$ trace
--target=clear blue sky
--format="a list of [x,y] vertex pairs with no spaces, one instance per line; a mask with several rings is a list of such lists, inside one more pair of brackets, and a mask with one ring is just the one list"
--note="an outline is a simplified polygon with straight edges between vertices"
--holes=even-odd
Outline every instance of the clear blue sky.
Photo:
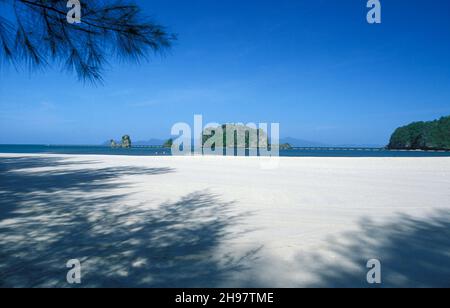
[[2,68],[0,72],[0,143],[97,144],[129,133],[134,140],[169,137],[171,126],[180,121],[192,123],[194,114],[203,114],[206,122],[280,122],[282,137],[292,137],[333,144],[386,144],[394,128],[415,120],[429,120],[450,114],[450,0],[417,1],[395,0],[382,0],[382,25],[369,25],[366,21],[366,0],[221,0],[171,0],[138,1],[146,13],[178,34],[179,40],[167,57],[155,57],[152,62],[135,65],[113,62],[104,76],[105,85],[95,87],[79,83],[76,78],[57,69],[31,73]]

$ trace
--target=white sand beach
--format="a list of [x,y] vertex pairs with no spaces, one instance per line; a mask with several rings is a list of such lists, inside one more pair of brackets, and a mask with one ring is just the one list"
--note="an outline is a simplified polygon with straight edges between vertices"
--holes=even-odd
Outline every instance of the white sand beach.
[[366,261],[375,258],[381,261],[383,286],[405,287],[450,286],[450,158],[280,158],[279,168],[271,170],[261,170],[258,158],[232,157],[151,157],[0,154],[0,286],[30,286],[35,287],[66,286],[66,261],[78,258],[82,263],[82,286],[129,287],[366,287]]

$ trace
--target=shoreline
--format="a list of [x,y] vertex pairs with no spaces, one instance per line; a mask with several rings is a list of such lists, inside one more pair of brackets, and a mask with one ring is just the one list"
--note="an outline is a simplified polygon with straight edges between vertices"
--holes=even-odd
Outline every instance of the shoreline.
[[384,160],[389,159],[399,160],[406,159],[446,159],[450,160],[450,156],[411,156],[407,157],[397,156],[273,156],[269,157],[265,156],[243,156],[221,155],[180,155],[176,156],[172,155],[143,155],[101,154],[70,154],[48,153],[6,153],[0,152],[0,158],[15,156],[37,157],[46,156],[51,156],[56,157],[60,156],[65,157],[83,157],[87,158],[92,157],[101,157],[105,158],[110,157],[114,158],[115,157],[120,158],[131,157],[139,159],[140,158],[166,158],[164,159],[171,158],[175,159],[184,158],[188,159],[191,158],[200,159],[198,158],[236,159],[254,160],[275,159],[285,160],[298,159],[335,159],[339,160],[364,159]]

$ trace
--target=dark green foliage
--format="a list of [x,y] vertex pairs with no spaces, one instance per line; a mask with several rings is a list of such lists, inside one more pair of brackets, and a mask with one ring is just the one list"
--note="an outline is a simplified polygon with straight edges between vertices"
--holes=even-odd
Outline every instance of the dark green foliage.
[[163,148],[172,148],[173,143],[173,139],[171,139],[167,140],[163,145]]
[[392,136],[388,148],[391,149],[420,150],[450,150],[450,116],[444,117],[439,120],[428,122],[416,122],[397,129]]
[[[221,130],[217,128],[208,128],[203,131],[202,140],[202,145],[204,145],[207,141],[218,133],[222,134],[223,141],[223,145],[226,149],[228,147],[235,148],[243,148],[247,149],[261,147],[268,147],[268,137],[266,133],[261,129],[255,129],[244,125],[234,124],[225,124],[221,126]],[[228,145],[227,133],[234,133],[234,138],[230,138],[232,142]],[[240,137],[245,136],[243,140],[238,138],[238,134]],[[250,133],[252,134],[253,138],[250,138]],[[211,148],[215,149],[216,145]]]
[[168,32],[166,28],[145,17],[139,7],[130,0],[89,0],[81,1],[81,24],[69,24],[66,19],[68,11],[67,0],[0,0],[0,63],[5,62],[11,63],[16,67],[42,68],[52,64],[56,64],[76,73],[81,80],[101,83],[104,70],[112,59],[129,60],[136,62],[147,59],[154,53],[161,54],[170,48],[176,39],[175,35]]

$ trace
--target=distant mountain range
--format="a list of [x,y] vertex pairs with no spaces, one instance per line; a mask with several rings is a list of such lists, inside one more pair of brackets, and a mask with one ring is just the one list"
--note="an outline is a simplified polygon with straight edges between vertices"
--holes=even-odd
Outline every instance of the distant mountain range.
[[383,145],[373,144],[329,144],[299,139],[289,137],[287,138],[280,138],[280,144],[283,144],[287,143],[291,145],[293,147],[346,147],[350,148],[354,147],[367,148],[380,148],[384,147]]
[[289,144],[293,147],[325,147],[329,145],[327,145],[322,143],[311,141],[288,137],[286,138],[280,138],[280,144],[284,144],[288,143]]
[[133,145],[140,146],[161,146],[170,138],[168,138],[164,140],[162,139],[150,139],[145,141],[141,141],[133,142]]
[[385,148],[386,146],[387,145],[373,144],[339,144],[337,145],[332,145],[328,147],[348,148]]

